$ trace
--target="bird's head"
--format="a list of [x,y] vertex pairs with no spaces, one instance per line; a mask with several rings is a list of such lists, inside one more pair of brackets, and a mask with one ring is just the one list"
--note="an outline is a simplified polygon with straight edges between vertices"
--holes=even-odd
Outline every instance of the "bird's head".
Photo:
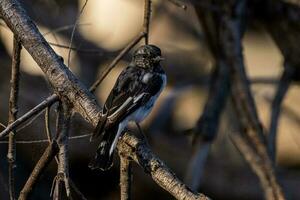
[[134,64],[138,66],[139,67],[148,68],[158,66],[159,62],[163,60],[163,59],[161,56],[161,49],[154,45],[144,45],[140,47],[134,52],[133,60]]

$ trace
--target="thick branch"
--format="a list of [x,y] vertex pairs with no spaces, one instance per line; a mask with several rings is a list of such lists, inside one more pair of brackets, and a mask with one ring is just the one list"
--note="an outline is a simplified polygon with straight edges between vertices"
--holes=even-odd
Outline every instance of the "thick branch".
[[[0,138],[6,136],[10,131],[14,130],[20,125],[39,113],[49,106],[50,106],[59,100],[58,96],[55,94],[53,94],[40,103],[32,109],[19,118],[14,122],[6,127],[0,134]],[[90,88],[91,93],[92,91],[93,93],[96,89],[104,79],[109,73],[117,64],[124,56],[127,53],[145,36],[145,32],[142,32],[132,40],[115,58],[110,64],[105,71],[95,82]]]
[[209,198],[202,194],[197,194],[192,191],[178,179],[172,171],[155,155],[154,155],[145,142],[140,140],[134,136],[129,133],[125,133],[122,138],[118,143],[118,147],[119,153],[125,154],[125,155],[129,156],[143,168],[145,172],[149,174],[157,184],[172,195],[179,200],[197,200],[202,199],[208,200]]
[[[4,0],[0,2],[0,13],[8,26],[19,39],[24,46],[46,75],[55,92],[62,100],[66,100],[72,104],[75,110],[81,114],[87,121],[95,125],[97,124],[99,117],[100,110],[93,95],[89,93],[87,88],[83,85],[80,82],[64,64],[62,58],[56,54],[44,38],[35,25],[20,5],[18,1],[14,0]],[[92,116],[98,116],[96,117],[91,117]]]

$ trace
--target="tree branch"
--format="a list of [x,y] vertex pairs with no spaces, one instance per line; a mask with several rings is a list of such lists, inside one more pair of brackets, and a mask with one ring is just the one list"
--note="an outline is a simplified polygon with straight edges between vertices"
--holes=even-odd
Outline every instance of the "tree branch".
[[131,198],[131,189],[132,173],[132,169],[130,160],[125,153],[125,155],[124,155],[120,153],[119,155],[120,159],[120,199],[123,200],[130,200]]
[[[220,2],[219,4],[214,4],[220,7],[218,8],[206,22],[205,26],[211,33],[209,38],[210,44],[215,44],[210,46],[212,53],[215,57],[224,61],[230,70],[230,80],[233,105],[239,120],[241,130],[248,135],[244,136],[255,152],[259,156],[263,166],[264,166],[263,170],[264,176],[268,177],[269,184],[273,184],[273,180],[279,187],[274,187],[273,200],[278,198],[277,194],[282,194],[280,186],[277,183],[276,177],[273,170],[270,158],[268,156],[265,144],[265,140],[264,131],[258,117],[254,99],[250,87],[248,78],[245,69],[243,57],[242,38],[246,28],[245,23],[247,0],[235,0],[224,3]],[[197,13],[201,12],[201,6],[195,4]],[[246,159],[251,166],[252,164],[250,161]],[[212,21],[212,25],[207,22]],[[265,180],[261,180],[262,183]]]
[[217,63],[211,76],[211,84],[206,102],[204,108],[204,110],[193,130],[194,137],[193,142],[195,149],[190,162],[186,176],[187,183],[191,186],[192,189],[197,190],[201,182],[202,173],[205,165],[206,159],[208,155],[211,144],[213,143],[218,131],[219,123],[222,113],[226,103],[227,98],[230,94],[229,85],[229,75],[227,67],[225,63],[220,60],[216,60]]
[[143,27],[143,31],[145,34],[145,44],[148,44],[149,42],[149,29],[151,17],[151,6],[152,0],[145,0],[144,11],[144,18]]
[[91,115],[95,116],[100,114],[100,110],[93,95],[89,93],[87,88],[80,82],[64,64],[62,58],[56,54],[44,38],[30,18],[28,16],[17,0],[4,0],[0,2],[0,13],[8,26],[19,39],[23,45],[42,70],[46,75],[53,88],[55,93],[60,97],[60,99],[71,103],[74,109],[79,113],[89,122],[96,125],[100,116],[90,118]]
[[45,151],[37,163],[32,172],[26,183],[20,193],[18,200],[27,200],[29,197],[39,178],[42,174],[46,168],[53,159],[58,152],[59,150],[57,143],[54,140],[46,149]]
[[[247,139],[243,138],[240,134],[236,133],[237,134],[230,134],[230,137],[232,141],[236,147],[241,153],[243,157],[249,164],[252,169],[256,174],[259,178],[261,186],[264,191],[265,197],[268,200],[283,200],[285,199],[280,187],[277,182],[275,178],[275,176],[269,175],[273,173],[273,170],[271,169],[267,166],[265,166],[265,162],[262,159],[255,151],[248,142]],[[268,172],[270,173],[266,173],[266,170],[272,170]]]
[[[280,108],[285,95],[289,88],[290,84],[294,81],[300,81],[300,58],[299,56],[300,52],[298,43],[300,39],[300,7],[296,5],[287,2],[270,0],[271,1],[264,1],[266,9],[262,13],[258,6],[256,1],[255,8],[255,15],[259,17],[259,19],[265,26],[284,57],[284,70],[274,98],[272,104],[270,131],[268,135],[268,148],[271,159],[275,162],[276,156],[276,144],[277,133],[275,129],[277,128],[278,119],[280,114]],[[284,34],[284,39],[281,38]]]
[[287,92],[292,80],[292,78],[295,72],[294,68],[287,65],[285,68],[283,73],[278,84],[276,92],[273,100],[271,106],[271,116],[269,129],[268,140],[268,150],[270,157],[275,164],[276,158],[276,147],[277,131],[279,120],[280,113],[281,109],[281,105]]
[[16,130],[17,127],[25,122],[31,118],[37,115],[41,112],[47,107],[52,105],[54,103],[60,99],[58,97],[55,93],[47,98],[39,104],[29,111],[27,112],[22,116],[17,119],[12,123],[7,126],[0,134],[0,138],[2,138],[6,136],[10,131],[15,130]]
[[[19,118],[14,122],[6,127],[0,134],[0,138],[5,137],[10,131],[14,130],[20,125],[38,114],[46,108],[50,106],[59,100],[59,97],[55,94],[53,94],[40,103],[32,109]],[[90,88],[90,92],[95,92],[96,89],[110,72],[124,56],[127,53],[145,36],[145,32],[142,32],[132,40],[115,58],[109,65],[105,71],[103,73],[95,82]]]
[[68,145],[68,137],[69,133],[70,121],[71,114],[68,105],[63,103],[60,103],[58,110],[57,134],[55,139],[57,143],[59,148],[58,159],[58,168],[56,182],[55,188],[53,196],[53,199],[60,199],[59,197],[62,192],[62,188],[61,185],[64,184],[67,197],[70,197],[69,171],[69,166]]
[[[20,61],[21,49],[22,47],[20,42],[19,42],[17,37],[14,37],[13,46],[12,68],[11,79],[10,81],[11,85],[9,104],[9,114],[8,118],[9,124],[13,123],[16,120],[18,111],[18,99],[19,89],[20,67]],[[15,135],[16,131],[12,131],[9,135],[8,152],[7,157],[9,165],[8,176],[9,174],[9,182],[8,186],[9,190],[9,194],[10,200],[15,200],[15,174],[14,169],[16,166],[15,162],[16,160],[16,146]]]
[[165,190],[167,191],[177,199],[180,200],[208,200],[209,198],[202,194],[197,194],[192,191],[178,179],[172,171],[155,155],[152,152],[144,141],[142,141],[129,133],[125,133],[121,138],[118,143],[118,150],[120,154],[124,154],[128,156],[141,166],[147,174],[149,174],[156,183]]

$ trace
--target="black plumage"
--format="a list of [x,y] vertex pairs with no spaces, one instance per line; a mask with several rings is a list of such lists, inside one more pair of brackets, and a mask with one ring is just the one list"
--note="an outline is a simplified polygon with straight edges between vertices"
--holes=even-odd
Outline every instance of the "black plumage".
[[101,141],[96,153],[95,158],[90,162],[89,167],[92,169],[99,168],[106,171],[112,164],[112,152],[115,147],[116,142],[120,134],[127,125],[128,121],[133,121],[140,122],[146,117],[151,110],[156,99],[162,90],[166,83],[166,76],[160,64],[161,58],[161,52],[159,48],[153,45],[144,45],[138,49],[134,54],[133,59],[129,66],[122,71],[108,97],[104,105],[99,122],[91,138],[92,139],[101,136]]

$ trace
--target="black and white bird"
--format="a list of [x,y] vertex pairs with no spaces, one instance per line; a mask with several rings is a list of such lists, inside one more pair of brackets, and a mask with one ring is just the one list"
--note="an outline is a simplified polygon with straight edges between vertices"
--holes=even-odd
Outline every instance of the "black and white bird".
[[88,166],[92,169],[108,170],[112,165],[112,159],[114,150],[121,133],[127,126],[130,121],[134,121],[139,123],[145,119],[152,109],[155,102],[166,84],[166,75],[159,62],[164,59],[161,56],[161,50],[157,47],[153,45],[145,45],[138,48],[134,53],[133,58],[129,66],[122,71],[118,78],[105,103],[97,126],[90,140],[92,140],[100,136],[101,140],[95,155]]

